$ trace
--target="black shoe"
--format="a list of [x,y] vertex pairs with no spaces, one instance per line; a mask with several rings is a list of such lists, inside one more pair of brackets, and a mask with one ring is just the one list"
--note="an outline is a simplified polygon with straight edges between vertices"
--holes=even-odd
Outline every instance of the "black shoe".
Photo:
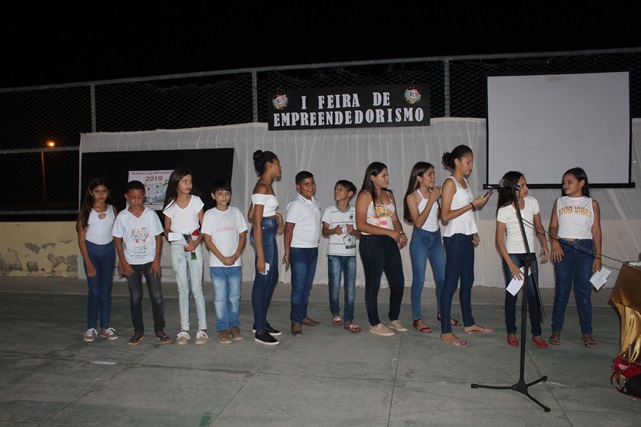
[[[270,322],[265,322],[265,326],[264,330],[273,336],[279,336],[283,333],[281,331],[273,329],[269,323]],[[255,323],[252,328],[252,332],[254,333],[256,332],[255,325]]]
[[255,333],[255,342],[271,346],[279,345],[279,341],[270,334],[266,332],[258,333],[259,332]]

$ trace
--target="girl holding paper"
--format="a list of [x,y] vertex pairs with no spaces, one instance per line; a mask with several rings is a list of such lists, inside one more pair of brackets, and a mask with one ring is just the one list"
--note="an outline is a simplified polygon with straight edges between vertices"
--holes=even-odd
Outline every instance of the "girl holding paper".
[[[178,289],[181,330],[176,339],[176,345],[186,345],[190,339],[190,318],[189,314],[190,300],[190,292],[193,297],[198,319],[198,330],[196,335],[195,344],[204,344],[208,341],[205,302],[202,288],[204,267],[201,246],[202,236],[200,229],[204,216],[204,203],[199,196],[200,192],[193,186],[191,171],[185,167],[181,167],[174,170],[171,174],[168,182],[165,201],[163,206],[165,235],[171,242],[172,265]],[[175,235],[179,235],[178,240],[169,239]]]
[[589,197],[589,191],[587,173],[581,168],[573,168],[565,172],[562,182],[563,196],[555,201],[550,222],[549,230],[552,246],[551,256],[555,271],[555,293],[552,320],[552,334],[548,341],[552,345],[560,345],[560,338],[569,297],[573,286],[583,341],[586,348],[595,348],[597,344],[592,337],[591,275],[602,268],[601,256],[602,246],[602,236],[600,222],[600,210],[598,202]]
[[520,172],[511,171],[504,174],[502,181],[512,184],[498,189],[498,199],[496,229],[496,245],[502,258],[503,269],[506,281],[505,306],[505,321],[507,333],[507,343],[512,346],[518,346],[516,319],[516,307],[518,290],[513,294],[507,288],[513,279],[524,280],[523,274],[524,256],[527,252],[516,210],[518,204],[532,260],[528,274],[527,287],[528,306],[531,327],[532,341],[540,348],[547,348],[548,344],[541,337],[540,303],[535,283],[538,282],[538,271],[536,257],[534,253],[534,237],[538,238],[541,248],[541,263],[547,262],[549,254],[547,243],[539,212],[539,205],[536,199],[528,195],[528,189],[526,179]]

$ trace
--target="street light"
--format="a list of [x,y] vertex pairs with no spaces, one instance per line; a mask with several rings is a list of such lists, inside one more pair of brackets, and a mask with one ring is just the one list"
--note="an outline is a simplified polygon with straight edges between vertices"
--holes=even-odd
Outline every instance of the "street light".
[[[48,203],[47,196],[46,175],[45,170],[45,166],[44,151],[41,151],[41,161],[42,175],[43,197],[43,201],[45,205]],[[56,144],[54,140],[49,140],[46,142],[46,146],[50,148],[54,148]]]

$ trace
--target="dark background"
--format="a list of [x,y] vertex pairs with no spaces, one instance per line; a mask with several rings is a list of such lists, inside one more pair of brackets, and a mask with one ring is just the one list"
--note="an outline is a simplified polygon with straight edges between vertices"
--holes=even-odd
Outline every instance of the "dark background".
[[238,2],[231,4],[210,1],[196,2],[143,2],[94,1],[77,4],[55,3],[13,3],[3,15],[5,21],[0,27],[0,39],[3,65],[0,74],[0,88],[81,82],[256,67],[440,56],[563,51],[641,47],[641,32],[638,28],[638,15],[630,2],[608,1],[537,1],[525,2],[503,1],[424,1],[414,1]]
[[82,154],[82,169],[81,188],[86,189],[91,179],[99,176],[107,178],[111,183],[110,202],[120,211],[124,209],[126,204],[124,197],[129,171],[160,170],[172,170],[182,166],[188,167],[192,171],[193,187],[199,190],[206,211],[214,206],[214,201],[211,197],[210,192],[211,185],[214,180],[220,178],[227,179],[231,184],[234,152],[233,148],[220,149],[174,150],[105,152],[87,153]]

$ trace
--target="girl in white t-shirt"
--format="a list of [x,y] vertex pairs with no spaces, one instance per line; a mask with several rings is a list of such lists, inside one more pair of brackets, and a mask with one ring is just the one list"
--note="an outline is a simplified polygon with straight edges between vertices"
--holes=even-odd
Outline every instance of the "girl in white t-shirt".
[[203,344],[208,341],[205,302],[202,289],[203,279],[203,266],[202,251],[200,245],[202,238],[200,231],[204,215],[204,204],[199,196],[198,190],[193,187],[191,171],[187,168],[181,167],[174,170],[169,178],[163,210],[165,217],[164,223],[165,235],[171,244],[172,264],[178,290],[181,331],[178,335],[176,341],[177,346],[187,344],[190,338],[189,309],[190,302],[189,297],[191,291],[196,308],[198,320],[198,331],[196,335],[195,344]]
[[[531,261],[526,290],[531,327],[532,341],[540,348],[547,348],[548,344],[541,336],[541,323],[539,293],[534,281],[538,282],[538,269],[534,247],[535,235],[538,239],[541,247],[541,263],[547,262],[549,254],[547,243],[539,212],[539,205],[537,200],[529,195],[526,179],[520,172],[510,171],[504,175],[502,181],[510,183],[511,187],[498,188],[498,199],[496,229],[496,245],[501,255],[504,274],[507,288],[513,278],[522,280],[524,271],[520,270],[525,265],[525,257],[528,253]],[[519,346],[519,341],[517,336],[516,315],[517,296],[505,290],[505,321],[507,333],[507,343],[512,346]],[[528,247],[526,247],[517,213],[517,202],[527,240]]]

